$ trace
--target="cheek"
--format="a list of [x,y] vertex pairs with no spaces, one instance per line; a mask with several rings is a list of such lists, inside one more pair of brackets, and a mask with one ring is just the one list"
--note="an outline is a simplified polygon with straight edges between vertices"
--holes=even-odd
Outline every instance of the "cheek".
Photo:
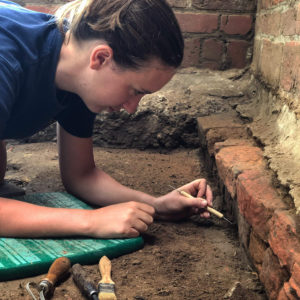
[[110,91],[111,100],[112,100],[117,103],[120,104],[129,100],[131,96],[130,95],[129,90],[127,88],[123,88],[119,87],[120,88],[114,88],[114,89]]

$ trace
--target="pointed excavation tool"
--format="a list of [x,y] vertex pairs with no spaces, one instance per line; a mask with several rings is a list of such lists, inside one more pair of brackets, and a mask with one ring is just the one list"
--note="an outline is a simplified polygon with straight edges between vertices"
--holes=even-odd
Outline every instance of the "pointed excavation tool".
[[[229,220],[220,212],[209,206],[207,206],[206,209],[209,213],[213,214],[219,218],[221,218],[225,220],[231,224],[234,224]],[[170,185],[168,185],[172,188],[177,191],[182,195],[188,198],[196,198],[194,197],[188,193],[179,189],[176,188]]]
[[112,281],[111,276],[111,262],[106,256],[102,256],[99,262],[99,268],[102,278],[99,282],[98,287],[99,294],[98,296],[99,300],[117,300],[115,293],[115,283]]
[[94,300],[98,300],[98,292],[96,288],[92,282],[88,281],[88,278],[86,273],[80,264],[75,264],[72,266],[71,273],[72,271],[73,280],[77,286],[84,296],[88,299]]
[[[26,289],[33,299],[36,300],[40,299],[41,300],[45,300],[45,297],[53,292],[53,290],[57,281],[61,279],[69,270],[71,266],[71,264],[70,260],[66,257],[58,257],[52,264],[49,269],[48,273],[45,278],[41,280],[38,284],[34,282],[30,282],[26,284]],[[39,294],[39,298],[36,298],[31,289],[31,288],[36,289]]]

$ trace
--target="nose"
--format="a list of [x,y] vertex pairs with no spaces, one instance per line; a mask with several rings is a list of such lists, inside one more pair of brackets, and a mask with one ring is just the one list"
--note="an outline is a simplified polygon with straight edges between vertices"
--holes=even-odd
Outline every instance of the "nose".
[[131,114],[135,112],[143,95],[139,96],[137,96],[132,98],[123,104],[123,108],[129,113]]

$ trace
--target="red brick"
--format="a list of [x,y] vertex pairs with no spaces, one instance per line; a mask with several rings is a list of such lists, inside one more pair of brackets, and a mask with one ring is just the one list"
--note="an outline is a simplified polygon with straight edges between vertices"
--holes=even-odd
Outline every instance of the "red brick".
[[285,0],[272,0],[272,5],[276,5],[282,2],[287,1]]
[[182,31],[184,32],[199,33],[211,33],[217,30],[218,26],[218,14],[207,14],[201,13],[203,14],[189,13],[176,13],[176,16]]
[[222,148],[226,147],[239,146],[255,146],[255,144],[254,140],[250,139],[242,139],[232,138],[230,137],[224,141],[215,143],[214,146],[213,150],[215,154],[219,152]]
[[28,9],[44,13],[53,14],[54,14],[56,10],[57,10],[59,6],[57,5],[26,5],[25,7]]
[[213,1],[209,0],[192,0],[192,6],[198,9],[207,10],[211,10],[242,11],[255,11],[255,1],[243,0],[230,0],[232,1],[216,0]]
[[290,286],[291,286],[296,293],[299,298],[300,298],[300,267],[299,263],[295,263],[293,267],[291,277],[289,281]]
[[250,45],[249,42],[241,40],[230,40],[228,43],[227,49],[227,53],[226,62],[227,66],[231,68],[244,68],[247,64],[247,52]]
[[262,266],[265,250],[266,252],[267,247],[265,243],[255,234],[253,230],[252,230],[250,235],[249,246],[249,252],[252,259],[252,261],[259,272],[260,272]]
[[215,157],[219,175],[222,180],[226,186],[233,199],[236,194],[236,180],[239,174],[240,174],[247,170],[254,169],[263,169],[265,165],[263,158],[263,154],[260,148],[256,147],[242,146],[236,146],[232,147],[227,147],[222,149],[217,153]]
[[248,169],[238,176],[236,183],[236,188],[238,205],[240,212],[246,219],[253,228],[259,237],[266,242],[268,241],[269,227],[268,220],[272,217],[273,213],[276,209],[285,209],[286,206],[281,199],[273,187],[271,177],[264,168],[264,164],[257,162],[257,166]]
[[218,70],[222,69],[221,68],[221,64],[220,62],[210,61],[205,61],[201,62],[199,67],[203,69]]
[[271,12],[273,13],[264,14],[260,14],[257,19],[258,24],[256,24],[256,34],[261,33],[277,36],[281,34],[281,13],[277,12]]
[[289,300],[299,300],[299,299],[296,294],[295,290],[291,287],[289,283],[285,282],[283,288],[284,292],[283,297],[287,296],[286,297],[288,298],[282,298],[282,299],[278,297],[278,300],[288,299]]
[[224,141],[228,139],[229,138],[243,139],[247,139],[248,135],[246,127],[242,124],[239,128],[238,126],[219,128],[213,128],[208,131],[206,135],[207,145],[208,151],[211,155],[215,152],[214,150],[214,146],[216,142]]
[[296,8],[292,8],[282,14],[282,21],[281,25],[282,29],[282,34],[286,36],[296,35],[299,30],[300,23],[297,20],[297,12]]
[[297,11],[296,22],[296,34],[300,35],[298,34],[300,34],[300,3],[298,3],[298,5],[296,7]]
[[288,42],[284,45],[283,52],[283,56],[281,72],[280,77],[280,86],[286,91],[290,91],[295,88],[299,91],[300,91],[300,76],[299,72],[300,68],[300,42]]
[[288,273],[285,269],[280,266],[278,259],[274,254],[270,248],[268,248],[265,252],[262,258],[263,260],[261,271],[259,275],[261,281],[264,285],[266,292],[268,296],[268,299],[277,299],[277,296],[284,282],[288,280]]
[[[216,130],[224,128],[232,129],[233,128],[245,128],[242,123],[240,119],[237,116],[236,112],[232,111],[228,111],[230,112],[218,113],[220,114],[214,114],[207,116],[197,118],[198,131],[198,135],[200,139],[201,145],[206,148],[209,142],[207,139],[207,134],[209,130],[214,129]],[[222,136],[219,140],[215,140],[214,143],[216,142],[223,141],[228,138],[237,138],[234,136],[228,136],[224,139]]]
[[279,292],[277,299],[278,300],[289,300],[289,299],[286,294],[284,288],[282,288]]
[[178,8],[183,8],[187,7],[188,3],[187,5],[187,0],[168,0],[167,2],[169,3],[171,7]]
[[273,5],[272,0],[261,0],[261,8],[266,9],[271,8]]
[[300,263],[300,247],[299,236],[297,232],[296,226],[296,222],[293,216],[286,211],[276,210],[272,218],[269,223],[270,229],[269,239],[269,243],[274,253],[279,259],[281,265],[287,267],[291,271],[295,262]]
[[243,124],[241,120],[238,116],[236,112],[232,110],[232,111],[225,112],[197,118],[198,125],[199,131],[199,135],[205,135],[210,129],[227,128],[238,128],[243,127]]
[[282,59],[282,50],[283,44],[281,43],[274,43],[268,40],[264,39],[262,43],[262,47],[260,59],[260,70],[264,78],[264,80],[272,86],[276,88],[278,87],[279,83],[280,75],[280,71]]
[[184,56],[182,64],[182,67],[186,67],[197,66],[199,65],[200,53],[200,38],[190,38],[185,40]]
[[222,56],[224,51],[224,45],[222,41],[214,39],[208,39],[204,41],[202,48],[202,58],[219,62],[222,60]]
[[226,15],[228,16],[223,15],[221,18],[221,30],[228,34],[234,34],[245,35],[251,31],[252,27],[253,20],[252,16],[248,15]]

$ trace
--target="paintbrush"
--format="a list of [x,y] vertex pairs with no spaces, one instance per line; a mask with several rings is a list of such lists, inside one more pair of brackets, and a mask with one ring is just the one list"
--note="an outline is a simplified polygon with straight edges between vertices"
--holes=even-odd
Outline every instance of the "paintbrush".
[[99,262],[99,268],[102,278],[99,282],[98,285],[98,292],[99,292],[98,296],[99,300],[117,300],[117,298],[115,294],[115,283],[112,281],[111,276],[111,262],[106,256],[102,256]]
[[[234,224],[229,220],[220,212],[209,206],[207,206],[206,209],[208,212],[213,214],[219,218],[221,218],[225,220],[231,224]],[[176,188],[170,185],[168,185],[177,191],[182,195],[188,198],[196,198],[194,197],[188,193],[179,189]]]

